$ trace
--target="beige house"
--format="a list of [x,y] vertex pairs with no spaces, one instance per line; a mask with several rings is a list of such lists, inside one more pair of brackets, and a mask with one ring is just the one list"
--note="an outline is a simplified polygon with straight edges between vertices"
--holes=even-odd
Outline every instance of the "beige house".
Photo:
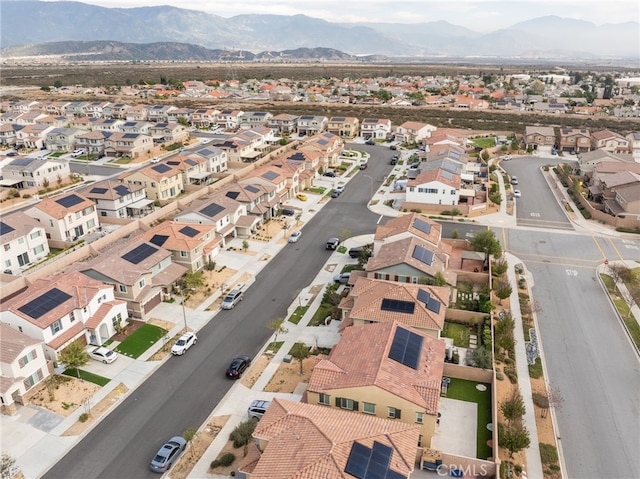
[[555,146],[556,140],[556,135],[553,127],[541,126],[528,126],[525,127],[524,144],[524,148],[528,150],[530,149],[534,151],[550,151]]
[[620,134],[606,130],[602,130],[591,133],[592,145],[593,149],[600,149],[616,153],[629,153],[629,140]]
[[170,144],[178,142],[186,142],[189,138],[189,131],[185,126],[179,123],[170,122],[155,123],[151,128],[151,134],[154,144]]
[[68,160],[55,159],[17,158],[2,168],[2,180],[0,180],[0,186],[5,186],[20,189],[26,188],[41,187],[61,183],[69,178],[71,174]]
[[345,328],[341,339],[326,359],[320,359],[313,369],[306,392],[306,402],[393,420],[420,427],[420,435],[415,447],[430,447],[436,426],[444,364],[445,343],[423,332],[393,321]]
[[589,131],[590,130],[582,129],[561,128],[557,130],[557,143],[559,151],[568,152],[582,153],[591,151],[592,148],[591,143],[591,135]]
[[2,271],[7,274],[13,274],[21,269],[46,258],[49,254],[50,250],[43,226],[36,220],[21,211],[3,215],[0,224],[0,247],[2,266]]
[[148,154],[153,147],[153,140],[149,135],[131,133],[115,132],[105,139],[105,145],[104,152],[106,156],[113,157],[122,157],[137,158]]
[[14,415],[17,410],[17,404],[23,405],[27,404],[33,392],[40,389],[34,387],[51,375],[42,346],[42,341],[28,336],[17,329],[4,323],[0,323],[0,370],[2,378],[0,382],[0,396],[1,410],[2,414]]
[[327,131],[345,139],[352,139],[359,135],[360,131],[360,122],[358,118],[352,117],[332,117],[328,120]]
[[183,192],[184,187],[182,171],[178,167],[169,165],[165,163],[159,163],[150,165],[141,169],[121,175],[119,179],[122,183],[134,185],[144,185],[146,192],[146,198],[159,201],[168,201],[177,197]]
[[211,225],[185,223],[166,221],[152,228],[139,237],[144,241],[171,251],[173,262],[184,266],[193,272],[200,270],[218,255],[221,241],[216,235],[215,226]]
[[388,322],[396,321],[401,324],[421,331],[435,338],[439,338],[444,324],[445,316],[450,296],[450,288],[424,285],[417,285],[379,280],[363,277],[358,277],[348,295],[341,301],[339,306],[342,312],[343,322],[341,326],[342,330],[352,325],[358,326],[371,323]]
[[95,231],[100,227],[99,219],[95,203],[79,193],[70,193],[44,199],[28,210],[28,214],[39,222],[45,230],[47,238],[55,241],[72,242],[82,238],[86,235]]
[[360,126],[360,136],[366,140],[371,139],[387,139],[391,134],[391,119],[369,118],[362,119]]
[[[249,445],[249,450],[239,467],[240,474],[247,479],[300,478],[317,479],[339,479],[373,477],[396,479],[409,477],[414,469],[417,453],[416,445],[419,435],[419,426],[373,416],[365,416],[341,410],[275,398],[253,432],[254,442]],[[373,455],[376,459],[370,460]]]
[[431,136],[431,133],[437,129],[435,126],[419,122],[412,121],[408,121],[397,127],[395,134],[398,141],[405,142],[409,142],[413,141],[418,142]]
[[309,150],[321,153],[320,162],[320,166],[324,169],[332,167],[336,167],[340,165],[340,156],[344,147],[344,140],[338,136],[328,132],[324,132],[315,135],[305,140],[298,150],[308,151]]

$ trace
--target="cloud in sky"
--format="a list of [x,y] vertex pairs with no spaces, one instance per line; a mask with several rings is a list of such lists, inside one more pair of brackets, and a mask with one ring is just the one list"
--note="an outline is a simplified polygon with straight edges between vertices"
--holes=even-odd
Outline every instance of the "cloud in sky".
[[553,15],[592,22],[597,25],[637,21],[640,17],[640,3],[636,0],[585,0],[579,1],[549,0],[537,2],[528,0],[493,1],[489,0],[351,0],[347,2],[343,0],[251,0],[216,2],[209,0],[90,0],[85,3],[106,7],[127,8],[145,6],[171,5],[176,7],[201,11],[226,17],[243,14],[304,15],[332,22],[347,23],[367,22],[418,23],[442,20],[480,32],[486,32],[508,27],[516,23],[542,16]]

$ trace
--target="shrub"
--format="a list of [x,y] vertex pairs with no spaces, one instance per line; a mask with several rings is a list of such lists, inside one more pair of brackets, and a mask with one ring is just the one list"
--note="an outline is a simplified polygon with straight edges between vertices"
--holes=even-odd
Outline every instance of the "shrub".
[[501,381],[504,380],[504,375],[502,373],[498,372],[496,374],[496,379]]
[[543,376],[543,371],[540,358],[536,358],[535,363],[531,365],[528,366],[529,370],[529,375],[530,377],[535,379],[539,378]]
[[82,413],[79,417],[79,421],[82,423],[86,422],[87,421],[89,417],[88,413]]
[[226,467],[230,465],[234,462],[236,458],[235,454],[231,453],[226,453],[219,458],[211,462],[210,466],[211,470],[219,467]]
[[247,421],[241,423],[230,433],[229,439],[233,441],[234,448],[239,448],[247,444],[252,438],[252,434],[256,426],[257,422],[255,419],[252,418]]
[[505,374],[509,379],[512,384],[516,384],[517,382],[517,373],[515,367],[511,366],[507,366],[503,369]]
[[550,444],[540,443],[539,446],[541,459],[543,464],[555,464],[558,460],[558,455],[556,447]]

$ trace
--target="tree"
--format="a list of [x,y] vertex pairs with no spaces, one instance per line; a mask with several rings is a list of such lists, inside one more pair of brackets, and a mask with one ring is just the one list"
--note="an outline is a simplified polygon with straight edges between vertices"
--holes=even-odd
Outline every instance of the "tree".
[[491,255],[495,257],[499,257],[502,256],[502,251],[501,246],[493,231],[486,229],[488,230],[477,231],[470,240],[470,245],[472,250],[485,253],[485,265],[488,265],[489,257]]
[[56,88],[60,88],[64,85],[63,84],[61,80],[56,80],[54,83],[54,87]]
[[288,330],[285,325],[285,317],[278,317],[268,321],[267,326],[269,329],[273,330],[275,335],[274,342],[277,342],[277,336],[280,334],[287,334]]
[[483,347],[477,347],[476,349],[468,350],[467,361],[469,365],[477,368],[486,369],[491,369],[493,364],[491,352],[487,348]]
[[0,479],[10,479],[18,472],[18,468],[15,465],[16,460],[12,456],[5,452],[3,452],[0,458]]
[[498,284],[495,290],[495,294],[499,299],[499,304],[502,304],[502,300],[508,298],[512,293],[512,289],[511,285],[507,282],[502,281],[498,281]]
[[501,276],[507,272],[509,266],[507,261],[503,258],[502,258],[497,261],[494,262],[492,270],[493,273],[498,276]]
[[499,440],[502,446],[508,450],[512,459],[514,453],[518,452],[530,446],[530,435],[528,430],[522,423],[522,421],[517,421],[516,423],[508,427],[501,424],[499,426]]
[[[187,444],[191,443],[195,440],[199,433],[198,432],[196,428],[189,428],[183,432],[183,437],[187,442]],[[190,450],[190,457],[192,458],[194,457],[196,453],[195,448],[191,447]]]
[[203,286],[205,283],[205,279],[201,270],[197,272],[187,272],[183,277],[181,281],[183,289],[194,289]]
[[446,286],[447,282],[442,272],[438,271],[434,277],[433,284],[433,285],[438,286]]
[[510,396],[500,404],[500,410],[504,416],[509,426],[513,425],[515,421],[520,420],[526,412],[525,404],[522,396],[518,388],[514,388]]
[[302,343],[295,343],[290,351],[291,356],[298,360],[300,367],[300,371],[299,373],[301,377],[303,374],[303,363],[304,359],[308,358],[310,354],[310,350],[307,346]]
[[65,364],[69,368],[76,368],[78,379],[79,377],[79,369],[88,363],[89,359],[88,353],[80,343],[74,342],[62,351],[59,358],[60,362]]

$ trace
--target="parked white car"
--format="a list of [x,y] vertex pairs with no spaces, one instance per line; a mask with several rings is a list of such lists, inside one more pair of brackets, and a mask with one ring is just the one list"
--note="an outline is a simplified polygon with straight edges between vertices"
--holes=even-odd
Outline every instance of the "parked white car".
[[288,240],[289,243],[296,243],[299,239],[301,236],[301,231],[294,231],[290,236]]
[[113,351],[105,347],[94,347],[89,350],[88,353],[91,358],[95,360],[100,361],[106,364],[112,363],[117,359],[118,355]]
[[192,346],[196,344],[197,340],[197,336],[191,332],[187,332],[180,337],[173,346],[171,350],[172,355],[182,355]]

